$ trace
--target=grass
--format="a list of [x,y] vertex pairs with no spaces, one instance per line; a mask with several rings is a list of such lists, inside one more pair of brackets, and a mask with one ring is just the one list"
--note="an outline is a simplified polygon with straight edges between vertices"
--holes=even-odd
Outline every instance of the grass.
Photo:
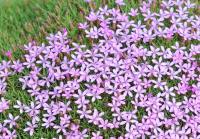
[[[66,27],[69,32],[69,36],[75,41],[79,31],[75,28],[79,22],[84,21],[84,17],[89,11],[89,5],[82,0],[0,0],[0,61],[6,58],[4,56],[4,51],[10,50],[15,51],[14,58],[19,58],[21,53],[20,49],[22,45],[34,40],[39,43],[45,42],[45,38],[48,34],[57,32],[63,28]],[[15,100],[20,100],[23,102],[28,104],[33,99],[25,93],[27,92],[20,89],[20,85],[18,81],[20,75],[16,75],[8,78],[8,91],[5,97],[11,101],[11,105],[15,103]],[[37,131],[32,138],[34,139],[38,139],[42,137],[48,139],[56,136],[56,132],[51,130],[46,129],[40,126]],[[18,139],[27,139],[31,137],[21,129],[25,127],[25,122],[29,120],[28,116],[24,114],[19,122],[18,135]],[[87,123],[87,121],[80,121],[76,112],[74,110],[71,114],[75,122],[81,123],[82,128],[90,128],[92,131],[98,128]],[[175,37],[172,41],[156,40],[152,43],[158,46],[164,45],[169,47],[176,41],[179,39]],[[131,0],[133,1],[125,0],[129,4],[122,9],[125,11],[129,11],[133,7],[138,7],[138,0]],[[110,7],[114,7],[114,0],[96,0],[96,7],[98,7],[103,3],[107,3]],[[121,134],[117,129],[112,131],[102,131],[105,137],[113,136]],[[9,112],[15,115],[19,113],[16,109],[11,109],[0,115],[0,122],[4,119]],[[93,105],[99,110],[103,109],[102,101]],[[141,108],[141,112],[137,113],[140,117],[145,114],[145,110]],[[132,107],[128,105],[124,109],[128,110]],[[197,4],[200,4],[200,1],[196,0]],[[108,119],[113,117],[105,117]],[[193,43],[199,43],[198,41]],[[154,10],[159,10],[158,8]],[[125,130],[120,130],[123,132]]]

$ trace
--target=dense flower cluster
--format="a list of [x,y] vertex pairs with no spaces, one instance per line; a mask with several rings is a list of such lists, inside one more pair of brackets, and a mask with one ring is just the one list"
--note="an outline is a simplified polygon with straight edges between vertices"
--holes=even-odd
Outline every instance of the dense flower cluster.
[[[80,139],[84,138],[103,139],[102,130],[124,129],[125,132],[116,137],[109,137],[112,139],[132,139],[149,137],[153,139],[200,138],[200,69],[198,61],[200,53],[200,45],[192,45],[185,47],[183,42],[194,40],[200,41],[200,20],[199,16],[190,15],[189,10],[196,6],[189,1],[175,0],[162,1],[161,8],[158,13],[150,11],[156,1],[143,2],[139,9],[133,9],[128,13],[124,13],[118,8],[110,9],[106,6],[95,12],[92,10],[86,18],[87,22],[79,24],[79,28],[92,42],[92,48],[88,50],[86,45],[76,43],[71,41],[66,30],[61,31],[54,35],[47,36],[48,44],[44,44],[37,46],[33,41],[24,47],[26,53],[21,60],[11,61],[2,61],[0,67],[0,96],[6,95],[7,77],[20,73],[28,73],[19,78],[23,89],[35,99],[28,106],[19,100],[15,102],[14,108],[18,109],[20,114],[26,113],[30,118],[24,130],[32,136],[40,121],[43,127],[56,130],[58,134],[68,139]],[[7,119],[0,124],[0,138],[4,139],[9,138],[16,138],[17,122],[21,116],[14,116],[10,113]],[[166,40],[170,40],[177,35],[182,42],[177,42],[169,48],[164,46],[156,47],[151,42],[156,39],[161,38]],[[70,112],[75,110],[79,117],[80,121],[85,120],[91,125],[95,126],[101,130],[82,129],[79,123],[74,122]],[[2,97],[0,101],[0,114],[9,108],[9,101]],[[98,110],[93,104],[99,101],[105,101],[105,97],[107,101],[103,103],[110,113]],[[124,0],[116,0],[116,3],[119,7],[125,5]],[[108,114],[111,118],[107,119]],[[124,108],[128,106],[128,110]],[[142,110],[144,114],[140,114]],[[141,19],[136,18],[141,16]]]

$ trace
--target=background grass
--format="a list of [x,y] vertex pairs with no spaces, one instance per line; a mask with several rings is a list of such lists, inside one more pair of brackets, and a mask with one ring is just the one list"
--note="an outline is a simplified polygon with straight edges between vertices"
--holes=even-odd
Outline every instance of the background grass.
[[[84,21],[84,17],[89,11],[89,5],[82,0],[0,0],[0,61],[6,58],[3,55],[5,51],[10,50],[14,51],[14,57],[19,59],[20,53],[19,48],[30,41],[34,40],[39,43],[45,42],[45,39],[48,34],[57,32],[63,28],[66,27],[69,32],[69,34],[72,39],[77,41],[78,29],[77,31],[76,27],[78,23]],[[32,99],[26,92],[21,90],[21,86],[18,79],[21,75],[16,75],[8,78],[8,91],[5,97],[10,100],[11,104],[14,104],[16,100],[20,100],[23,102],[28,104]],[[39,127],[33,137],[31,137],[26,133],[22,130],[25,126],[26,121],[30,120],[28,116],[24,114],[20,120],[19,124],[18,133],[18,139],[26,139],[31,138],[38,139],[42,137],[48,139],[56,136],[55,131],[51,131],[41,127]],[[157,46],[164,45],[168,47],[179,39],[175,37],[173,41],[155,40],[154,44]],[[131,7],[138,7],[138,0],[125,0],[129,4],[122,9],[127,12]],[[97,7],[106,3],[111,7],[114,6],[114,0],[96,0],[95,2]],[[122,130],[114,130],[112,131],[102,131],[106,139],[107,137],[122,134],[118,131],[124,131]],[[5,113],[0,114],[0,122],[4,119],[9,112],[15,115],[19,115],[19,110],[11,109]],[[85,121],[81,121],[81,125],[83,125],[83,128],[89,128],[94,131],[96,128]],[[80,122],[75,110],[71,114],[75,122]],[[98,109],[104,108],[102,102],[98,102],[93,105]],[[142,110],[137,114],[142,116],[145,112]],[[200,2],[199,0],[194,0],[198,6]],[[127,105],[124,109],[128,110],[129,106]],[[199,13],[198,9],[195,12]],[[107,101],[106,98],[102,101]],[[200,43],[198,42],[192,42],[195,43]],[[154,10],[159,10],[158,8]],[[110,117],[105,117],[108,119]],[[157,1],[160,2],[160,0]]]

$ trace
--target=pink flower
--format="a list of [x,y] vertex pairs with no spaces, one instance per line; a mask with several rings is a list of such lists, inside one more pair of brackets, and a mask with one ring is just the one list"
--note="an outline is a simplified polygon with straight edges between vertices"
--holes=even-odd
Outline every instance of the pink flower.
[[5,100],[2,96],[0,103],[0,113],[4,112],[5,110],[9,109],[9,101]]
[[[27,122],[27,127],[23,130],[32,136],[41,126],[48,130],[56,131],[59,138],[80,139],[88,138],[97,139],[110,138],[114,139],[155,138],[199,138],[200,108],[200,66],[198,62],[200,51],[200,46],[198,42],[200,39],[200,20],[199,16],[193,13],[195,5],[189,1],[175,0],[162,1],[162,5],[157,5],[155,0],[139,2],[140,6],[137,8],[130,7],[132,11],[128,12],[126,8],[119,7],[126,4],[123,0],[115,0],[115,8],[110,8],[106,5],[102,8],[90,10],[88,15],[85,16],[86,21],[78,24],[78,34],[70,39],[67,29],[63,29],[55,34],[51,34],[46,38],[48,43],[39,45],[34,41],[24,46],[24,54],[18,59],[14,61],[11,59],[12,54],[9,50],[7,55],[11,61],[2,60],[0,63],[0,113],[3,113],[3,117],[4,125],[0,124],[0,138],[4,139],[9,138],[17,138],[17,135],[21,136],[21,128],[24,126],[17,126],[18,119],[22,116],[15,116],[15,111],[13,114],[5,112],[9,107],[14,108],[18,109],[20,114],[24,114],[30,118],[32,122]],[[22,89],[31,97],[31,101],[26,100],[26,105],[22,102],[24,99],[8,101],[3,98],[9,99],[12,92],[13,86],[11,81],[13,75],[19,78],[19,84],[14,84],[19,90]],[[112,137],[105,135],[106,130],[115,131]],[[76,34],[76,30],[72,31],[69,35]],[[160,9],[158,12],[154,10],[155,6]],[[83,124],[89,125],[86,129]],[[173,39],[179,41],[174,43]],[[20,92],[16,97],[21,96]],[[128,5],[132,5],[131,0]],[[117,137],[113,137],[116,132]],[[196,44],[192,44],[194,40]],[[4,119],[7,115],[8,119]]]
[[125,5],[125,4],[123,0],[115,0],[115,2],[116,4],[121,6],[124,5]]
[[5,52],[5,56],[9,57],[7,58],[12,58],[12,52],[9,50]]
[[24,129],[25,132],[29,132],[30,136],[33,136],[33,134],[35,131],[34,132],[35,128],[37,128],[38,127],[36,123],[34,122],[27,122],[27,126],[29,126]]
[[103,136],[101,136],[99,131],[96,133],[92,132],[92,136],[91,139],[103,139]]
[[19,118],[19,116],[13,117],[13,115],[9,113],[8,117],[9,115],[9,119],[4,120],[4,124],[7,125],[8,124],[11,129],[18,124],[16,122]]

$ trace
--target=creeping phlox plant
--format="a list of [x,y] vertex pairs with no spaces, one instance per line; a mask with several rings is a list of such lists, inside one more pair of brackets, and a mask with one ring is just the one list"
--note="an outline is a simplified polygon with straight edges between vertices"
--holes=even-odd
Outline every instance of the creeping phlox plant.
[[[86,18],[87,22],[79,24],[80,33],[84,35],[86,39],[89,43],[86,45],[71,41],[66,30],[61,31],[54,35],[52,33],[47,39],[48,43],[37,46],[33,41],[24,46],[25,53],[20,60],[2,61],[0,67],[0,113],[5,114],[8,109],[17,109],[19,114],[14,116],[12,113],[7,114],[7,119],[3,120],[0,125],[0,138],[4,139],[11,138],[17,138],[17,130],[22,127],[18,125],[18,121],[22,118],[21,115],[26,114],[29,118],[23,131],[28,133],[33,137],[38,127],[43,127],[57,132],[57,137],[69,139],[80,139],[84,138],[101,139],[105,138],[118,139],[153,138],[154,139],[173,139],[200,138],[200,69],[199,65],[200,47],[198,43],[200,40],[200,17],[197,15],[191,15],[190,10],[197,7],[189,1],[177,0],[162,1],[159,12],[153,12],[152,9],[155,1],[143,2],[138,9],[132,9],[127,13],[120,10],[120,6],[126,5],[122,0],[116,0],[117,7],[110,9],[106,6],[96,11],[92,10]],[[19,79],[21,87],[32,99],[31,103],[25,104],[20,99],[16,100],[11,104],[10,100],[6,99],[7,85],[8,77],[16,74],[21,75]],[[163,46],[155,46],[153,41],[157,40],[169,42],[176,36],[177,41],[169,47]],[[109,131],[109,137],[104,134]]]

